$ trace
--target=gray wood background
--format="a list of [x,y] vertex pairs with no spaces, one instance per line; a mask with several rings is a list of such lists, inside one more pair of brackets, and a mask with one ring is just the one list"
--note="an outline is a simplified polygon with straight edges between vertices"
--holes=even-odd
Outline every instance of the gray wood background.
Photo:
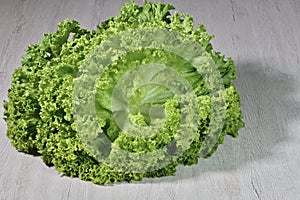
[[[203,23],[208,28],[208,32],[216,36],[213,42],[215,48],[236,60],[238,77],[235,83],[239,90],[243,103],[242,109],[245,116],[246,127],[240,130],[240,136],[236,139],[227,136],[225,142],[211,158],[205,160],[201,159],[199,164],[189,167],[179,166],[177,176],[149,179],[131,184],[122,183],[111,186],[100,186],[67,177],[60,177],[54,169],[46,167],[39,157],[35,157],[18,152],[12,147],[5,134],[6,130],[5,122],[0,119],[0,200],[6,200],[15,199],[19,200],[28,199],[32,200],[41,199],[150,199],[250,199],[269,200],[282,199],[291,200],[300,198],[300,54],[300,0],[191,0],[183,1],[170,0],[161,2],[168,2],[176,6],[179,11],[191,14],[195,19],[195,23]],[[58,22],[66,18],[78,20],[84,28],[92,29],[100,22],[113,15],[117,15],[120,7],[127,0],[116,0],[112,1],[104,0],[85,1],[77,0],[70,1],[64,0],[0,0],[0,115],[2,119],[3,114],[2,101],[7,98],[7,90],[10,86],[10,82],[13,71],[18,67],[25,49],[30,43],[36,43],[41,39],[42,33],[52,32],[56,30]]]

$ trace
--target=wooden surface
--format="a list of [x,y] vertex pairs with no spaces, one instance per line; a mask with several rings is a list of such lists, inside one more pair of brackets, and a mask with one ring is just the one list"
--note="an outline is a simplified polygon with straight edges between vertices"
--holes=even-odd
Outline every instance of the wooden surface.
[[[225,142],[211,158],[205,160],[201,159],[199,164],[189,167],[180,166],[176,176],[170,177],[150,179],[132,184],[122,183],[111,186],[100,186],[67,177],[60,177],[55,170],[44,165],[40,158],[18,152],[13,148],[5,134],[6,130],[5,121],[0,120],[0,200],[22,199],[129,199],[133,200],[148,199],[240,199],[274,199],[300,199],[300,61],[300,0],[194,0],[180,1],[171,0],[164,1],[175,5],[179,11],[191,14],[195,19],[195,23],[202,23],[207,26],[209,32],[216,36],[213,42],[215,48],[236,60],[238,77],[235,83],[241,95],[243,103],[242,109],[245,116],[246,127],[240,130],[240,136],[236,139],[227,136]],[[36,43],[41,39],[42,33],[52,32],[56,30],[58,22],[66,18],[78,20],[84,28],[93,29],[96,24],[113,15],[117,15],[119,9],[126,0],[116,0],[112,1],[104,0],[84,1],[50,0],[0,0],[0,118],[3,114],[2,101],[7,98],[7,90],[10,86],[10,82],[13,71],[18,67],[25,49],[30,43]]]

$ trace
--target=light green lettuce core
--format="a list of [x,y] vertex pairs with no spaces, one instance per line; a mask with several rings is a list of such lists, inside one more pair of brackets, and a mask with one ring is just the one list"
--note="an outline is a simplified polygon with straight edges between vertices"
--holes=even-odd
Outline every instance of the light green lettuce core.
[[[240,97],[232,82],[235,78],[235,65],[231,58],[227,58],[219,53],[214,51],[210,42],[212,36],[208,35],[204,26],[200,25],[195,30],[192,16],[175,12],[172,16],[169,11],[175,9],[171,5],[159,3],[146,3],[141,7],[133,2],[125,4],[121,9],[119,16],[113,17],[102,23],[94,30],[89,31],[81,28],[78,22],[66,20],[59,23],[56,33],[45,34],[39,43],[28,47],[20,67],[14,73],[12,80],[12,86],[8,94],[8,101],[4,103],[5,111],[5,120],[7,124],[7,135],[18,150],[31,154],[40,155],[47,165],[54,165],[59,172],[71,177],[75,177],[98,184],[106,184],[123,181],[133,182],[131,181],[141,180],[145,177],[156,177],[172,175],[176,172],[176,166],[180,164],[189,165],[198,163],[204,139],[208,133],[212,112],[212,104],[215,100],[209,95],[206,83],[191,64],[181,57],[171,52],[154,49],[146,49],[130,52],[109,65],[97,83],[97,88],[95,98],[95,105],[97,116],[97,121],[113,144],[130,152],[151,152],[163,147],[171,142],[180,126],[181,113],[178,97],[167,88],[155,84],[139,87],[129,99],[130,105],[129,119],[133,124],[146,127],[157,119],[157,123],[163,122],[160,130],[157,134],[145,133],[151,136],[147,138],[134,136],[123,132],[115,121],[112,113],[110,100],[114,87],[127,72],[142,64],[156,63],[170,66],[189,82],[197,97],[199,112],[198,126],[194,139],[187,150],[173,162],[163,168],[150,170],[143,173],[138,173],[127,171],[122,171],[112,168],[98,160],[86,147],[79,136],[74,121],[73,98],[74,81],[82,65],[99,45],[112,36],[125,30],[150,27],[176,31],[200,44],[213,61],[220,73],[225,90],[219,93],[226,97],[226,113],[224,125],[213,149],[206,153],[205,157],[212,155],[223,141],[226,135],[237,137],[239,128],[243,127]],[[107,146],[106,153],[110,153],[112,147]],[[103,145],[97,140],[94,145]],[[74,34],[71,40],[67,39],[72,33]],[[170,148],[170,153],[174,149]]]

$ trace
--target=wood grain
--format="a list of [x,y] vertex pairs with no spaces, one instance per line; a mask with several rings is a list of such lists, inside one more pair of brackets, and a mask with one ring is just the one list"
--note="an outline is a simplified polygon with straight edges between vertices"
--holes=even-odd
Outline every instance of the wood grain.
[[[232,57],[236,61],[238,77],[235,83],[241,95],[243,103],[242,108],[245,118],[246,127],[240,131],[240,136],[236,139],[227,137],[224,144],[220,147],[215,155],[208,159],[201,159],[198,164],[191,167],[178,166],[177,176],[149,179],[132,184],[122,183],[111,186],[98,186],[91,183],[59,176],[55,170],[44,165],[40,158],[17,152],[11,145],[5,134],[6,130],[5,122],[0,119],[0,200],[19,199],[129,199],[133,200],[146,199],[152,200],[159,199],[270,199],[300,199],[300,193],[300,80],[300,0],[213,0],[191,0],[183,1],[169,0],[164,2],[172,3],[179,11],[190,14],[195,18],[195,22],[205,24],[209,32],[215,35],[213,42],[216,49]],[[7,92],[13,72],[18,67],[25,49],[30,43],[35,43],[40,40],[43,33],[55,31],[58,22],[66,18],[78,20],[85,28],[92,29],[100,22],[113,15],[117,15],[118,11],[125,0],[110,1],[106,0],[80,1],[54,0],[50,1],[36,0],[0,0],[0,116],[3,116],[3,100],[7,98]]]

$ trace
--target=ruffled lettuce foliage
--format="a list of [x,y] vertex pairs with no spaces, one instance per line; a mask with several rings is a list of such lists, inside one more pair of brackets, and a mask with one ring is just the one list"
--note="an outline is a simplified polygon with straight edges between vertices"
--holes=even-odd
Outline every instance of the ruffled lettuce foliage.
[[31,154],[40,155],[45,163],[50,166],[54,165],[59,172],[71,177],[75,177],[98,184],[106,184],[123,181],[133,182],[131,181],[141,180],[145,177],[158,177],[171,175],[176,172],[176,166],[180,164],[189,165],[197,163],[200,156],[200,151],[209,126],[212,107],[212,99],[209,95],[203,79],[197,73],[190,64],[183,59],[171,53],[153,49],[131,52],[110,65],[99,80],[97,87],[96,100],[97,117],[105,133],[114,144],[130,152],[142,152],[153,151],[169,143],[175,135],[179,125],[181,112],[176,97],[164,88],[155,86],[147,86],[140,88],[130,101],[134,108],[131,113],[130,118],[133,123],[142,126],[147,126],[151,121],[149,110],[152,105],[161,105],[157,109],[164,108],[167,118],[161,132],[149,138],[144,139],[124,134],[114,122],[108,102],[112,87],[126,71],[142,63],[161,63],[171,66],[190,82],[197,97],[200,115],[196,136],[187,150],[175,161],[163,168],[143,173],[138,173],[116,170],[97,160],[86,148],[78,134],[74,123],[72,98],[73,92],[73,83],[82,64],[99,44],[111,36],[124,30],[148,27],[162,28],[169,30],[174,30],[198,42],[209,55],[218,69],[223,81],[225,90],[223,92],[226,97],[226,115],[224,125],[215,145],[204,157],[212,155],[223,141],[226,135],[238,137],[238,129],[244,126],[242,119],[240,96],[231,81],[236,78],[234,61],[213,50],[210,40],[214,37],[207,33],[205,27],[201,24],[195,29],[192,17],[186,14],[170,13],[175,7],[167,4],[146,2],[142,7],[133,2],[125,4],[121,9],[119,16],[113,17],[100,24],[96,30],[89,31],[81,28],[78,22],[66,20],[59,23],[56,33],[44,34],[40,42],[34,45],[29,45],[23,58],[20,68],[16,69],[13,75],[11,88],[8,94],[8,101],[4,103],[5,111],[5,120],[7,124],[7,135],[10,139],[13,146],[20,151]]

